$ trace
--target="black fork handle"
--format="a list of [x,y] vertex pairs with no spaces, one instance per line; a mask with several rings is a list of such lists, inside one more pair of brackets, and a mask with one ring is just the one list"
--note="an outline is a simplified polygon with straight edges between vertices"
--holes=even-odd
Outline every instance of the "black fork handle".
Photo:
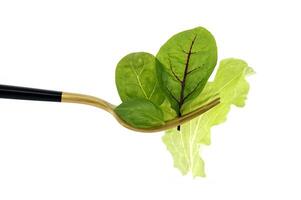
[[27,100],[44,101],[61,102],[62,98],[62,92],[56,91],[47,90],[31,88],[14,86],[6,85],[0,85],[0,98],[10,99]]

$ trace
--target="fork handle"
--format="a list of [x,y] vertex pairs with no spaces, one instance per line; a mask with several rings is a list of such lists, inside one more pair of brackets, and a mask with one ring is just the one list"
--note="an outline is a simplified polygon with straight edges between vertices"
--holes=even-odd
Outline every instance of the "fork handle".
[[61,102],[62,98],[62,92],[56,91],[47,90],[32,88],[23,87],[6,85],[0,85],[0,98],[10,99],[27,100],[44,101]]

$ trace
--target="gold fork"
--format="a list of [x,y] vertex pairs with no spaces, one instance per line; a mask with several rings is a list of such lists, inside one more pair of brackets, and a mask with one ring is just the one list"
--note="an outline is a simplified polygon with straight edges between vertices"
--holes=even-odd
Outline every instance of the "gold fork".
[[99,98],[93,96],[81,94],[64,92],[54,91],[23,87],[4,85],[0,85],[0,98],[25,100],[44,101],[60,102],[71,103],[83,104],[93,106],[104,110],[108,112],[123,126],[131,130],[141,132],[157,132],[167,130],[176,127],[189,121],[195,118],[209,110],[220,103],[220,98],[216,98],[208,103],[193,111],[182,116],[169,121],[165,122],[165,124],[160,126],[149,128],[137,128],[130,125],[117,115],[114,110],[116,106]]

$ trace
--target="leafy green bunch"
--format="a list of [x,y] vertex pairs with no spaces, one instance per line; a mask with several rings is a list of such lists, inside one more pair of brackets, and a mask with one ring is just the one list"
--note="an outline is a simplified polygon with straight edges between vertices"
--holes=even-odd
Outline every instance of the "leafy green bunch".
[[148,128],[163,125],[167,121],[186,114],[198,108],[207,102],[218,96],[221,100],[220,104],[198,117],[179,127],[167,131],[163,137],[163,141],[172,155],[174,160],[174,165],[184,174],[191,172],[193,176],[205,176],[204,169],[204,163],[200,156],[200,145],[205,144],[210,144],[210,128],[224,121],[230,109],[231,104],[241,107],[244,103],[249,89],[249,85],[245,79],[246,76],[254,72],[244,61],[237,59],[228,59],[222,60],[213,81],[207,82],[216,65],[217,61],[217,48],[215,40],[213,36],[209,31],[202,27],[198,27],[193,29],[181,32],[171,37],[160,49],[156,56],[149,53],[143,52],[132,53],[121,59],[116,68],[116,84],[122,103],[115,110],[118,115],[126,122],[134,127],[141,128]]

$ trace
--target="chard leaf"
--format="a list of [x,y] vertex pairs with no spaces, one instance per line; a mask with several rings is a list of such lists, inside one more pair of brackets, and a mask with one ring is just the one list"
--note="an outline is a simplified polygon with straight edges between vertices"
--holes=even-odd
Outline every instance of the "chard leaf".
[[160,49],[156,57],[160,63],[157,68],[160,85],[168,96],[173,108],[180,117],[181,115],[181,109],[185,102],[195,98],[203,89],[216,64],[217,58],[217,49],[214,37],[204,28],[198,27],[193,29],[178,33],[170,38]]
[[221,62],[214,81],[207,84],[202,94],[192,101],[186,104],[183,108],[185,112],[189,112],[199,107],[201,103],[206,101],[217,94],[221,99],[221,103],[205,113],[201,116],[192,120],[181,126],[181,130],[180,132],[175,129],[172,129],[166,132],[162,139],[165,144],[172,155],[174,160],[174,166],[179,169],[182,173],[184,175],[191,171],[193,177],[200,176],[205,176],[204,167],[204,162],[200,155],[200,146],[204,144],[209,145],[210,143],[210,130],[212,126],[219,124],[225,121],[228,113],[232,104],[240,107],[244,106],[249,89],[249,85],[245,78],[247,76],[253,73],[253,70],[244,61],[237,59],[226,59]]
[[150,101],[145,99],[132,99],[127,101],[126,101],[121,104],[117,107],[115,108],[115,112],[125,121],[129,124],[134,127],[141,128],[147,128],[159,126],[165,124],[162,110],[156,105]]
[[143,98],[151,101],[157,105],[163,103],[165,96],[159,86],[157,77],[156,72],[157,59],[152,55],[148,53],[142,52],[129,54],[121,59],[117,66],[115,76],[115,80],[118,92],[120,97],[123,102],[133,99],[138,98]]

